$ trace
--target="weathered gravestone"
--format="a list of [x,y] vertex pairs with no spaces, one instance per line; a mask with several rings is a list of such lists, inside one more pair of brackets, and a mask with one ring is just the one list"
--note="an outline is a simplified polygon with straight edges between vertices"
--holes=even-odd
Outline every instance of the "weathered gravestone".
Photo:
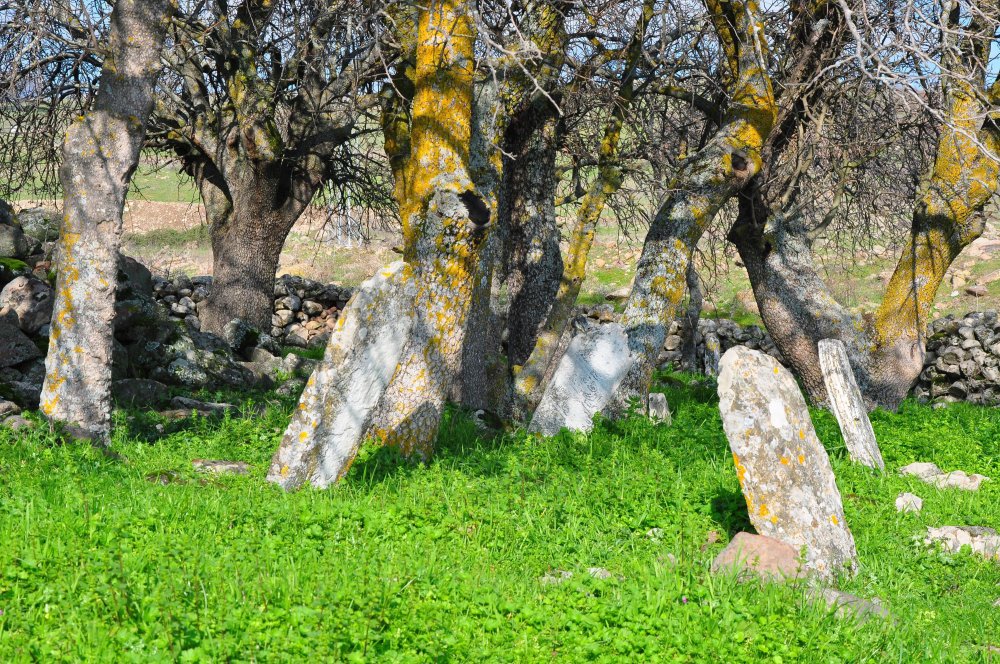
[[357,453],[370,425],[372,414],[394,373],[408,338],[413,320],[411,312],[415,291],[409,271],[400,260],[363,283],[339,319],[322,361],[312,374],[273,460],[267,478],[289,490],[307,483],[321,489],[336,481],[346,472]]
[[748,508],[751,521],[759,534],[779,540],[797,549],[805,549],[805,569],[826,578],[841,570],[850,571],[856,567],[856,551],[853,537],[846,523],[841,498],[827,453],[815,434],[804,399],[793,378],[776,360],[760,352],[737,346],[726,352],[721,361],[718,388],[723,425],[732,450],[738,477]]
[[605,407],[633,363],[629,350],[627,333],[620,324],[612,323],[593,327],[575,336],[562,358],[530,422],[529,431],[550,435],[556,434],[563,428],[579,431],[590,431],[593,415]]
[[818,345],[821,368],[831,408],[837,420],[850,457],[854,461],[873,468],[884,469],[884,462],[858,386],[848,358],[846,348],[842,341],[834,339],[820,340]]

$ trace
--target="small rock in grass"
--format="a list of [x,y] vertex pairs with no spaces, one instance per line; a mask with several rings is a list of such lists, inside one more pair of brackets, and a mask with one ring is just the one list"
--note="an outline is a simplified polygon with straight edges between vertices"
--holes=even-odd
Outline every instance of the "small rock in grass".
[[933,463],[923,462],[918,462],[907,465],[900,469],[900,474],[914,476],[929,484],[942,488],[957,488],[969,491],[978,491],[982,482],[989,480],[991,478],[977,474],[968,474],[962,470],[958,470],[946,473]]
[[916,462],[900,468],[900,474],[906,476],[906,475],[915,476],[923,480],[927,481],[944,473],[936,464],[927,462]]
[[945,526],[938,528],[928,526],[926,539],[923,541],[927,544],[941,543],[947,552],[956,553],[968,545],[973,553],[988,558],[1000,560],[1000,537],[994,529],[986,527],[964,526]]
[[573,573],[569,571],[559,570],[555,570],[542,576],[539,580],[542,585],[558,585],[572,578]]
[[1000,608],[1000,598],[999,598],[993,602],[993,606],[996,607]]
[[19,415],[13,415],[3,420],[2,426],[13,431],[18,431],[24,429],[29,429],[33,427],[33,425],[30,421]]
[[177,409],[195,410],[203,413],[220,414],[229,411],[234,410],[236,406],[226,403],[220,403],[204,402],[184,397],[178,396],[171,399],[171,405]]
[[249,466],[246,462],[236,461],[219,460],[193,459],[192,464],[196,470],[221,474],[232,474],[245,475],[249,473]]
[[658,527],[650,528],[646,533],[646,537],[652,540],[657,541],[663,538],[664,530]]
[[884,618],[890,618],[890,613],[881,604],[881,600],[875,598],[869,601],[839,590],[828,588],[814,588],[807,591],[807,598],[824,601],[829,608],[835,609],[838,617],[852,617],[861,622],[865,622],[872,616]]
[[766,580],[778,580],[800,578],[804,574],[799,557],[799,552],[789,545],[772,538],[744,532],[739,532],[713,562],[711,568],[712,573],[727,572],[735,572],[741,577],[752,574]]
[[648,395],[647,408],[648,418],[655,423],[672,424],[672,419],[667,400],[665,395],[661,393],[651,393]]
[[978,474],[967,474],[963,471],[957,470],[939,476],[933,479],[933,483],[940,488],[957,488],[969,491],[978,491],[982,482],[989,480],[991,478]]
[[896,498],[895,505],[898,512],[921,512],[923,500],[920,497],[908,492],[903,492]]
[[601,567],[590,567],[586,570],[590,576],[596,579],[602,580],[607,579],[612,577],[612,573],[606,569]]
[[12,402],[0,399],[0,421],[9,416],[20,414],[21,410],[19,406]]

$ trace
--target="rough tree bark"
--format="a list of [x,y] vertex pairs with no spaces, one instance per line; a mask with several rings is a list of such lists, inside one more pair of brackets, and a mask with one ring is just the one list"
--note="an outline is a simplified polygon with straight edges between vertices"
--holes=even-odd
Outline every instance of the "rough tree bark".
[[857,380],[869,408],[880,406],[894,410],[908,393],[924,365],[926,327],[936,293],[950,264],[983,230],[982,209],[998,189],[1000,134],[994,120],[1000,101],[1000,85],[986,86],[985,76],[998,10],[981,11],[966,28],[960,28],[958,3],[954,4],[949,21],[952,29],[943,33],[945,44],[942,71],[944,124],[941,128],[933,169],[923,179],[915,202],[910,236],[877,310],[872,314],[854,315],[836,301],[813,265],[811,232],[802,218],[778,205],[771,207],[758,185],[741,194],[740,213],[730,235],[746,266],[763,320],[777,347],[796,372],[814,403],[826,404],[827,396],[818,359],[818,341],[829,338],[845,342]]
[[725,82],[730,93],[728,106],[718,130],[706,144],[683,163],[668,189],[672,192],[651,223],[637,267],[635,282],[622,317],[634,360],[631,368],[604,410],[608,417],[619,417],[627,413],[633,401],[638,400],[645,405],[656,361],[665,339],[667,330],[684,292],[688,265],[699,240],[722,206],[760,169],[762,147],[775,122],[776,106],[770,78],[766,71],[767,45],[759,7],[753,0],[745,2],[707,3],[718,35],[727,55],[729,74]]
[[65,214],[58,242],[56,295],[41,403],[42,412],[51,420],[65,424],[73,434],[105,444],[110,430],[111,396],[110,392],[115,298],[123,208],[131,176],[137,165],[153,103],[153,89],[160,71],[159,62],[172,4],[167,0],[121,0],[116,3],[111,17],[108,50],[103,63],[98,92],[91,109],[74,123],[66,133],[60,177],[65,194]]
[[[416,60],[409,140],[409,157],[397,173],[404,183],[398,187],[407,266],[394,278],[402,280],[393,292],[412,312],[412,322],[389,384],[382,390],[378,380],[372,388],[381,392],[375,407],[369,395],[364,399],[365,425],[354,428],[356,442],[340,440],[332,423],[358,409],[359,400],[342,398],[318,379],[309,384],[272,464],[269,478],[290,490],[310,480],[322,486],[342,476],[355,453],[339,454],[331,450],[354,450],[367,432],[411,455],[426,458],[433,449],[444,404],[455,371],[473,291],[480,251],[489,226],[489,209],[476,190],[470,175],[470,147],[473,106],[473,49],[476,35],[469,1],[437,0],[418,10]],[[354,351],[328,351],[316,374],[336,376],[344,361],[358,356]],[[356,344],[380,337],[389,321],[380,319],[356,334]],[[353,299],[344,320],[363,318],[361,297]],[[330,461],[322,465],[323,481],[316,481],[316,455]],[[331,345],[343,343],[340,329],[331,340]],[[309,455],[294,454],[296,447],[313,449]],[[371,353],[369,362],[380,362],[380,353]]]

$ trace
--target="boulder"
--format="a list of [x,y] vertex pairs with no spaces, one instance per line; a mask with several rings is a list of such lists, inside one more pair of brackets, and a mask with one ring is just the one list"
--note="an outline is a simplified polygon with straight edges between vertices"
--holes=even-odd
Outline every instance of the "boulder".
[[19,328],[28,335],[36,335],[42,327],[51,321],[54,302],[54,291],[48,283],[32,276],[19,276],[6,285],[0,292],[0,312],[11,311],[17,316]]
[[867,621],[870,617],[890,618],[891,614],[882,605],[880,599],[867,600],[848,593],[831,588],[810,588],[807,592],[807,596],[811,599],[825,603],[828,608],[835,610],[836,615],[841,618],[853,618],[862,623]]
[[12,367],[28,360],[43,357],[42,353],[29,337],[20,329],[18,317],[11,311],[8,315],[0,315],[0,367]]
[[32,254],[38,247],[38,242],[35,240],[26,236],[20,227],[15,225],[0,224],[0,258],[13,258],[20,259],[25,258]]
[[166,385],[150,379],[122,379],[114,382],[112,386],[112,393],[119,404],[137,406],[150,406],[158,404],[167,400],[169,391]]
[[18,221],[25,234],[41,242],[52,242],[58,239],[62,215],[58,210],[40,207],[21,210],[18,214]]
[[748,506],[750,519],[759,534],[774,538],[798,550],[805,547],[805,569],[823,577],[834,576],[839,570],[854,571],[857,564],[855,544],[845,519],[841,497],[827,453],[815,433],[805,401],[793,377],[774,359],[759,352],[737,346],[726,352],[721,361],[718,388],[723,425],[732,450],[738,479]]
[[120,253],[119,260],[117,294],[120,299],[130,299],[138,297],[152,298],[154,292],[152,275],[148,268],[133,258]]
[[222,333],[222,337],[230,347],[233,352],[245,357],[249,357],[249,352],[256,347],[259,340],[260,334],[258,330],[247,323],[240,319],[234,319],[225,325]]
[[798,551],[784,542],[769,537],[743,532],[739,532],[711,564],[712,573],[729,572],[742,577],[748,574],[755,575],[765,580],[780,580],[800,578],[804,573]]

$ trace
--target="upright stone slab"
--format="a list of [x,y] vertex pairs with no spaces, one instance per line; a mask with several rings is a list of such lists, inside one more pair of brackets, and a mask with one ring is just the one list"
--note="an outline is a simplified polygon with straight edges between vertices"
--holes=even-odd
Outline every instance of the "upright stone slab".
[[831,408],[838,421],[851,460],[873,468],[884,469],[884,462],[848,357],[844,343],[836,339],[820,340],[818,345],[821,368]]
[[412,327],[412,306],[415,290],[409,271],[400,260],[363,283],[344,311],[330,340],[323,359],[311,376],[270,467],[267,479],[290,491],[307,483],[323,489],[341,478],[353,461],[367,432],[373,412],[395,372]]
[[562,358],[530,422],[529,431],[553,436],[563,428],[578,431],[588,431],[593,427],[592,417],[607,405],[633,363],[629,350],[627,334],[621,324],[611,323],[590,328],[574,337]]
[[750,519],[759,534],[784,542],[797,549],[805,548],[805,569],[825,578],[839,570],[856,567],[856,551],[853,538],[845,520],[841,498],[827,454],[816,435],[803,397],[790,373],[771,357],[737,345],[725,353],[721,361],[718,388],[723,425],[732,450],[738,477],[748,507]]

